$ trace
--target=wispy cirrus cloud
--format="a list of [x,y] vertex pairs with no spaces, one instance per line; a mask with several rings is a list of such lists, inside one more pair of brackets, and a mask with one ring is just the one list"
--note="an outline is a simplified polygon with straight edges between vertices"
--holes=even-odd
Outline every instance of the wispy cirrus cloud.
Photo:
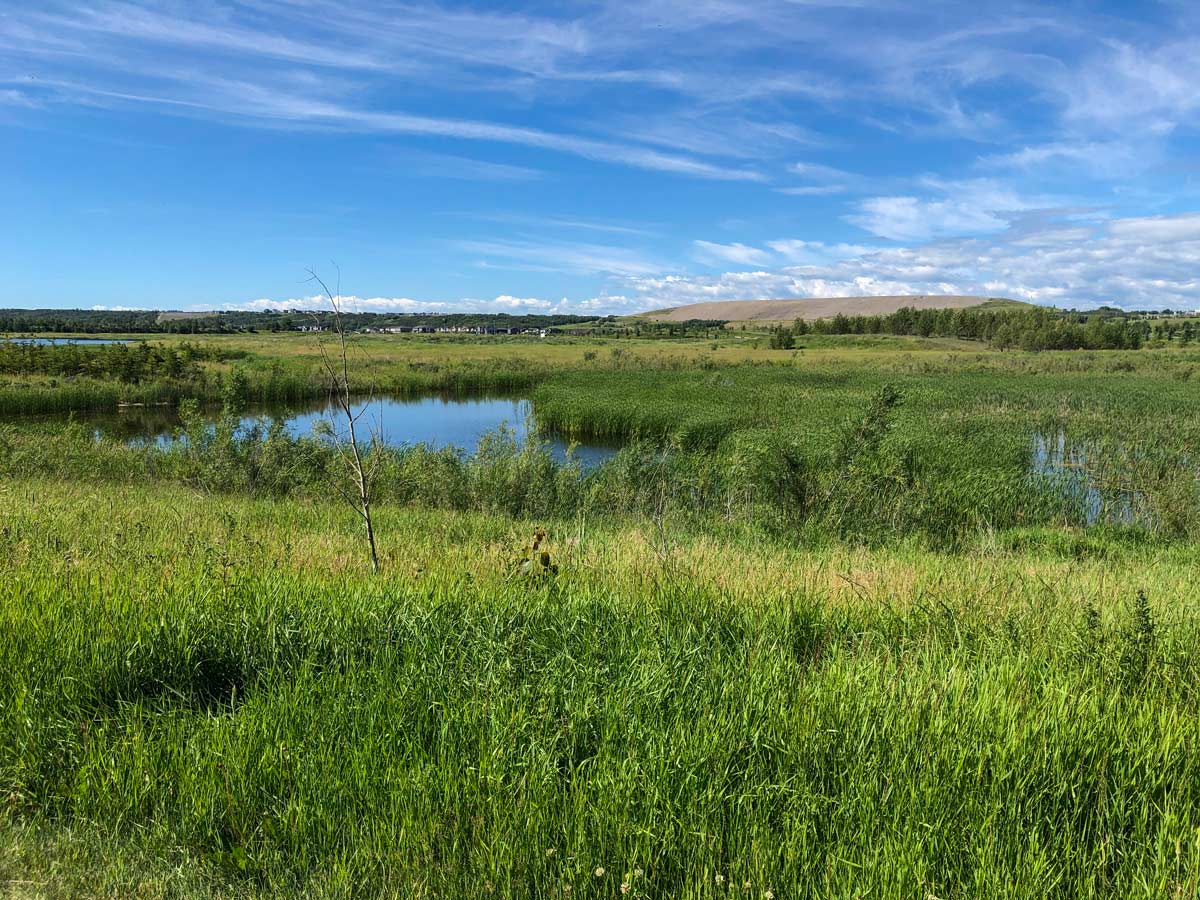
[[544,231],[589,231],[617,235],[636,237],[647,237],[656,234],[655,230],[642,225],[635,225],[618,222],[590,220],[556,215],[535,215],[512,212],[469,212],[452,214],[463,218],[516,226]]
[[41,105],[26,93],[22,91],[11,89],[0,90],[0,106],[4,106],[23,107],[33,109]]
[[367,134],[392,134],[510,144],[573,155],[594,161],[706,179],[741,181],[763,181],[763,174],[752,169],[728,167],[689,157],[638,146],[526,127],[469,119],[458,119],[356,108],[328,100],[247,82],[233,82],[200,76],[190,86],[200,83],[209,90],[202,95],[137,93],[101,89],[75,81],[38,82],[24,78],[21,83],[29,90],[44,85],[61,97],[85,97],[97,102],[155,105],[173,111],[201,112],[294,125],[334,126]]
[[648,275],[671,268],[669,264],[645,255],[639,251],[620,246],[517,238],[465,240],[452,242],[457,249],[483,258],[485,264],[539,272],[567,272],[592,275]]
[[[268,120],[337,124],[394,134],[437,135],[517,143],[640,168],[702,178],[756,180],[765,176],[756,169],[715,163],[713,158],[770,159],[797,143],[828,144],[828,138],[780,108],[781,100],[896,133],[931,128],[1005,145],[1005,133],[1021,133],[1026,156],[1085,148],[1118,160],[1135,133],[1163,141],[1200,106],[1196,62],[1199,39],[1076,9],[1030,10],[1003,4],[939,4],[936,10],[891,2],[805,3],[775,0],[686,3],[662,0],[635,8],[610,0],[580,8],[484,9],[438,4],[383,6],[359,0],[244,0],[221,4],[166,5],[138,0],[51,1],[14,9],[0,23],[0,59],[35,69],[38,81],[73,81],[106,96]],[[434,116],[403,108],[430,84],[461,95],[507,93],[519,98],[557,102],[634,87],[654,92],[654,116],[593,103],[582,134],[464,116]],[[806,184],[781,185],[795,196],[831,195],[845,181],[826,177],[810,164]],[[305,71],[313,75],[304,94],[231,104],[237,96],[289,93],[281,85]],[[987,155],[1019,164],[1024,150],[1019,146]],[[208,77],[218,70],[237,89],[221,92]],[[173,79],[161,72],[165,60],[180,68]],[[995,102],[1000,87],[1008,92],[1007,104]],[[390,103],[361,101],[390,94]]]
[[[644,296],[621,279],[725,290],[688,269],[756,269],[728,274],[731,286],[776,284],[819,291],[1004,285],[1007,292],[1044,299],[1085,293],[1081,272],[1098,278],[1088,296],[1128,302],[1156,291],[1184,303],[1191,283],[1180,273],[1192,232],[1184,215],[1200,187],[1192,169],[1200,136],[1200,14],[1181,2],[1098,8],[1094,4],[902,3],[897,0],[660,0],[531,6],[352,0],[224,0],[216,4],[168,0],[46,0],[9,5],[0,16],[0,106],[6,125],[28,125],[25,134],[93,130],[101,140],[152,136],[167,148],[204,134],[190,149],[220,170],[215,129],[255,130],[301,170],[310,153],[391,159],[423,180],[404,216],[389,217],[373,196],[379,165],[360,165],[356,198],[384,224],[379,246],[418,242],[439,252],[412,263],[456,280],[466,268],[495,270],[501,283],[475,293],[530,299],[549,282],[587,301]],[[459,241],[424,236],[414,222],[455,209],[474,209],[492,218],[465,222]],[[1125,279],[1102,266],[1105,251],[1119,244],[1139,258]],[[722,241],[692,241],[705,226],[725,235]],[[1080,218],[1053,212],[1066,207],[1104,211]],[[478,221],[513,226],[493,236]],[[715,229],[738,218],[745,230]],[[1050,261],[1065,260],[1057,283]]]
[[506,182],[527,182],[540,180],[546,175],[543,171],[535,168],[472,158],[449,154],[417,153],[410,152],[399,159],[396,164],[410,174],[418,174],[424,178]]
[[701,240],[697,240],[692,243],[697,252],[703,259],[727,262],[743,265],[759,265],[767,263],[770,259],[770,254],[763,250],[740,243],[724,244]]

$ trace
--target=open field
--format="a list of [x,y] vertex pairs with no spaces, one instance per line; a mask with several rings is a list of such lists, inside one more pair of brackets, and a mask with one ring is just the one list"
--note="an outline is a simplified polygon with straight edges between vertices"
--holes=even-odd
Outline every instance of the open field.
[[789,323],[798,319],[811,320],[831,317],[839,313],[849,316],[860,315],[887,315],[905,307],[920,309],[1000,308],[1023,306],[1018,302],[1002,298],[956,295],[915,295],[911,296],[868,296],[812,299],[808,298],[768,300],[720,301],[693,304],[643,313],[642,318],[658,321],[681,322],[692,320],[725,320],[736,323]]
[[[169,442],[128,445],[62,420],[5,419],[0,430],[0,892],[21,897],[340,897],[1181,898],[1200,894],[1200,599],[1194,572],[1199,543],[1200,350],[1182,346],[1124,351],[1001,352],[956,339],[806,335],[803,350],[771,350],[750,330],[708,338],[566,338],[543,341],[367,336],[354,371],[396,391],[513,389],[530,396],[540,423],[569,434],[610,436],[628,445],[595,471],[553,461],[542,446],[489,437],[475,452],[379,447],[375,506],[382,572],[371,575],[355,514],[335,493],[347,473],[322,441],[241,429],[232,413]],[[322,391],[311,335],[166,337],[204,347],[197,374],[140,385],[12,373],[0,381],[6,403],[120,401],[141,390],[234,403],[291,384]],[[547,531],[545,566],[528,549],[537,530]]]

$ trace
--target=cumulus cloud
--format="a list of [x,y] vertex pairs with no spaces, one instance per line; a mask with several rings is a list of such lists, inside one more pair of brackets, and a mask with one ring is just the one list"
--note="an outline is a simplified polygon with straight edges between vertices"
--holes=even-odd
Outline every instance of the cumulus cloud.
[[[365,298],[350,295],[340,298],[344,309],[357,312],[452,312],[452,305],[444,302],[420,301],[408,298]],[[229,303],[222,308],[230,310],[261,311],[304,311],[325,310],[329,308],[328,299],[321,294],[280,300],[265,298]]]
[[[763,246],[696,241],[697,248],[744,268],[704,276],[639,266],[623,271],[609,268],[611,290],[580,298],[547,299],[503,294],[489,299],[465,298],[446,301],[426,301],[407,298],[345,298],[348,308],[376,312],[469,312],[624,314],[691,303],[725,300],[874,295],[966,294],[1009,297],[1036,303],[1082,308],[1109,304],[1127,308],[1200,309],[1200,212],[1167,216],[1083,220],[1078,214],[1065,218],[1047,217],[995,235],[947,238],[923,244],[875,246],[790,239],[771,240]],[[283,300],[255,300],[230,306],[242,309],[313,309],[324,307],[320,296]]]
[[[404,297],[363,297],[348,295],[341,298],[343,310],[366,313],[461,313],[466,312],[528,314],[555,312],[571,304],[566,298],[556,301],[539,298],[502,295],[490,299],[464,298],[448,301],[420,300]],[[264,298],[225,304],[222,308],[226,310],[257,311],[323,311],[329,308],[328,299],[321,294],[280,300]]]
[[1200,213],[1120,219],[1073,225],[1049,222],[1039,230],[1026,230],[989,237],[958,237],[920,245],[877,248],[788,240],[769,242],[770,250],[804,264],[707,276],[667,275],[623,279],[623,293],[645,297],[645,309],[716,300],[911,294],[968,294],[1009,297],[1038,303],[1086,308],[1108,303],[1127,308],[1200,309]]

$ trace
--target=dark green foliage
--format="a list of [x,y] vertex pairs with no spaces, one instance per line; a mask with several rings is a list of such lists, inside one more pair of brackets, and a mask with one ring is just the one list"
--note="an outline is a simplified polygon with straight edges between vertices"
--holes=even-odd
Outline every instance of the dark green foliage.
[[1138,591],[1131,610],[1131,622],[1123,636],[1120,663],[1121,672],[1127,683],[1140,683],[1145,679],[1153,663],[1156,647],[1156,628],[1152,612],[1144,591]]
[[784,326],[778,326],[772,329],[770,341],[770,345],[771,349],[778,349],[789,350],[795,347],[794,332],[792,328]]
[[1138,349],[1151,332],[1148,322],[1098,314],[1081,316],[1044,308],[1000,309],[920,309],[905,307],[891,314],[875,316],[838,314],[832,318],[803,323],[807,333],[842,335],[888,334],[927,337],[949,337],[985,341],[1000,349],[1017,348],[1028,351],[1051,350],[1075,350]]

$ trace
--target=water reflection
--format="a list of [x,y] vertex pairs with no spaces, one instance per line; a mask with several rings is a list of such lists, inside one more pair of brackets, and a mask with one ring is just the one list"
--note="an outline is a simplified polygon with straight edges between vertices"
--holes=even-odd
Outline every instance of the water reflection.
[[[1031,470],[1034,476],[1046,480],[1070,503],[1077,508],[1085,523],[1091,525],[1103,522],[1128,525],[1147,518],[1143,493],[1128,487],[1130,468],[1134,461],[1132,453],[1126,447],[1114,460],[1112,452],[1106,453],[1094,442],[1069,438],[1065,432],[1060,431],[1052,435],[1040,432],[1035,433],[1032,448]],[[1113,477],[1112,466],[1122,464],[1121,477]]]
[[1,340],[16,344],[42,346],[56,346],[73,344],[84,346],[122,344],[130,344],[136,341],[125,339],[79,338],[51,337],[5,337]]
[[[356,403],[353,408],[359,422],[360,436],[379,434],[389,446],[424,444],[473,451],[483,435],[505,425],[521,443],[536,426],[528,399],[487,397],[442,397],[402,398],[385,397]],[[127,441],[168,440],[183,423],[173,407],[128,407],[115,412],[74,414],[74,419],[106,436]],[[319,421],[332,421],[336,430],[344,427],[344,417],[327,401],[318,401],[307,404],[251,407],[242,420],[247,426],[255,421],[280,419],[294,436],[309,436]],[[594,442],[577,444],[573,456],[586,468],[594,467],[616,453],[617,446]],[[540,434],[554,457],[561,461],[566,459],[568,443],[554,434]],[[214,419],[216,410],[208,413]]]

